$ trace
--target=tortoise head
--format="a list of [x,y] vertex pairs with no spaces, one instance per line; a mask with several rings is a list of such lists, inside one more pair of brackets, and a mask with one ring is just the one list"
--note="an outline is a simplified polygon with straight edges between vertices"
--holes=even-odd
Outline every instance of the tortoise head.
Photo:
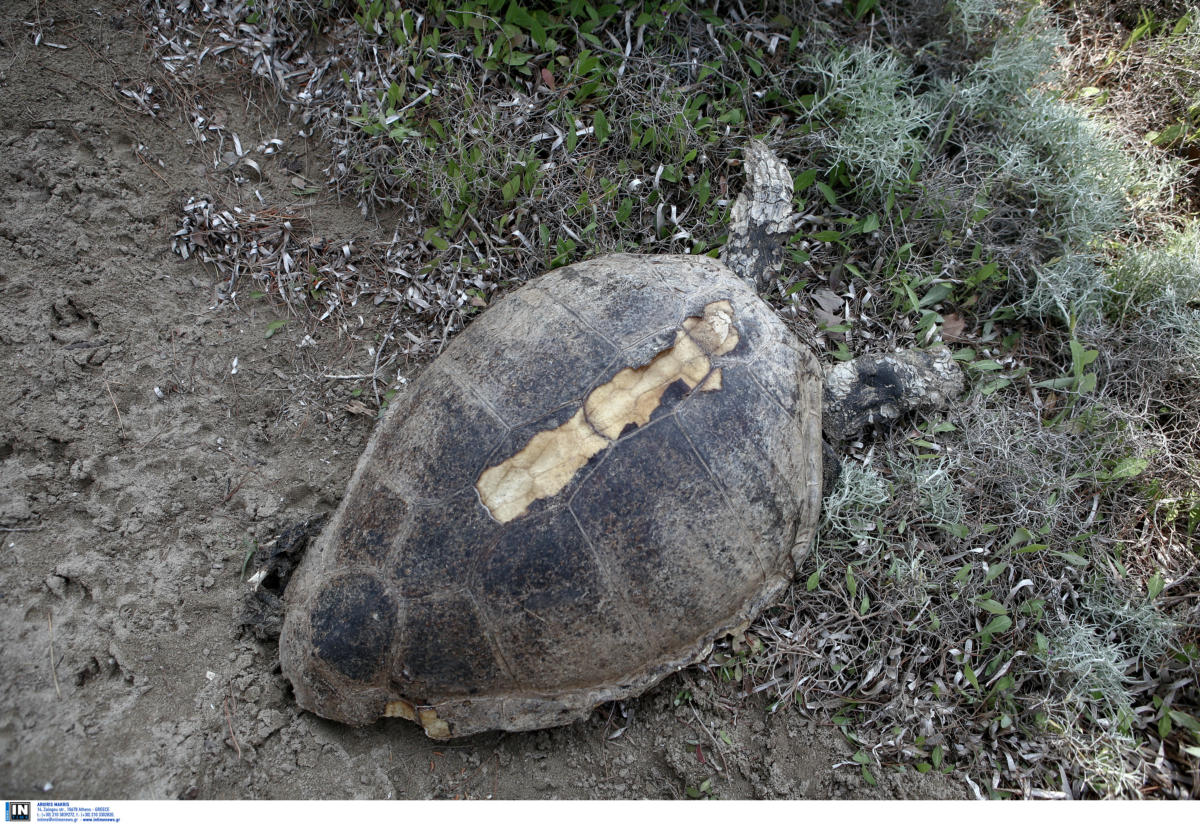
[[964,390],[964,377],[948,349],[943,348],[932,350],[907,350],[881,355],[865,355],[850,361],[836,364],[826,374],[823,407],[823,429],[826,437],[835,443],[856,437],[869,424],[893,422],[909,412],[934,410],[948,407]]

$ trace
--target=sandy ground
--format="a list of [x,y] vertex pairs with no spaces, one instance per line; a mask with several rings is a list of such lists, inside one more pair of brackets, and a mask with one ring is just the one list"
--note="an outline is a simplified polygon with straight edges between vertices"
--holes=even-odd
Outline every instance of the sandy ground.
[[[263,300],[216,306],[214,272],[169,251],[182,203],[190,194],[213,193],[252,204],[253,190],[211,171],[211,150],[190,144],[191,132],[169,105],[156,118],[139,112],[118,90],[156,81],[137,8],[17,0],[0,6],[0,363],[0,524],[5,558],[0,570],[0,795],[73,798],[473,797],[536,798],[686,797],[689,787],[720,798],[963,797],[962,780],[883,767],[870,787],[837,730],[784,711],[768,715],[765,697],[737,698],[741,684],[721,683],[697,669],[674,676],[635,702],[600,708],[586,723],[529,734],[487,734],[443,744],[429,740],[414,725],[398,720],[354,730],[299,711],[279,670],[276,646],[249,638],[238,628],[245,552],[289,523],[335,506],[374,420],[347,412],[350,387],[321,375],[371,372],[366,342],[387,317],[364,306],[362,335],[293,321],[268,339],[264,330],[287,312]],[[255,186],[270,203],[289,204],[289,174],[299,169],[320,180],[319,147],[307,146],[268,99],[214,75],[210,100],[247,144],[280,136],[287,151],[265,162],[266,179]],[[386,220],[366,222],[352,205],[318,202],[306,208],[316,233],[386,239]],[[33,22],[50,20],[37,47]],[[309,331],[317,345],[299,346]]]

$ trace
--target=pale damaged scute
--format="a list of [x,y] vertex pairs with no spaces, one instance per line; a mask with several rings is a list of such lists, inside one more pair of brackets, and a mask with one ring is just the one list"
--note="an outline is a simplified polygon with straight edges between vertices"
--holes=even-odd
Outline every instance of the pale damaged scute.
[[711,358],[733,351],[739,340],[733,320],[733,310],[728,299],[707,304],[703,316],[688,317],[676,333],[674,343],[643,366],[625,368],[589,394],[578,412],[554,430],[538,432],[521,451],[483,472],[476,485],[481,501],[495,519],[504,524],[525,513],[532,502],[557,495],[589,460],[616,441],[629,428],[647,425],[668,387],[681,380],[689,390],[699,386],[701,391],[718,391],[721,387],[721,369],[712,365]]

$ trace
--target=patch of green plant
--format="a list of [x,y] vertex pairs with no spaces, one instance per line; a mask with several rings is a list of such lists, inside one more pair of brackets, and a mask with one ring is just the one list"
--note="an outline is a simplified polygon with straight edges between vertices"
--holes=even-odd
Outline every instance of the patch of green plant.
[[813,62],[810,70],[821,79],[821,91],[807,99],[801,99],[805,115],[829,155],[831,167],[840,165],[853,172],[854,188],[863,199],[884,199],[910,184],[914,171],[923,160],[935,114],[927,97],[915,92],[910,70],[896,55],[860,47],[823,56]]

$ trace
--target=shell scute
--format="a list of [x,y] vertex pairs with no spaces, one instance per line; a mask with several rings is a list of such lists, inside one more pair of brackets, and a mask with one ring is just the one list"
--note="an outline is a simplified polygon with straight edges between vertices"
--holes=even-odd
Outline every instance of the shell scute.
[[382,569],[398,539],[404,535],[411,507],[406,500],[376,477],[367,476],[358,488],[358,492],[349,496],[336,543],[337,563],[347,566],[362,565]]
[[611,585],[571,513],[563,509],[540,517],[522,518],[510,524],[480,570],[480,602],[489,615],[504,656],[519,681],[528,689],[551,690],[567,685],[594,684],[619,677],[638,656],[627,648],[614,647],[610,640],[631,629],[622,605],[612,594]]
[[500,538],[501,533],[494,521],[480,504],[473,490],[465,490],[438,503],[419,507],[413,515],[411,531],[392,559],[392,580],[397,591],[406,598],[432,594],[472,583],[480,557],[485,556]]
[[[725,368],[722,375],[722,391],[713,393],[704,403],[688,404],[679,410],[679,419],[700,457],[725,492],[740,520],[756,539],[754,544],[768,546],[780,535],[786,535],[799,514],[800,502],[787,480],[763,469],[772,465],[772,453],[804,448],[795,431],[795,418],[806,413],[798,409],[789,413],[766,394],[744,365]],[[768,570],[774,566],[769,556],[762,561]]]
[[491,452],[506,436],[508,427],[472,389],[457,378],[450,363],[436,361],[430,367],[430,378],[410,386],[388,417],[403,422],[406,430],[423,433],[419,438],[376,438],[373,444],[372,470],[384,477],[412,503],[437,503],[470,486],[486,464]]
[[595,374],[597,364],[605,364],[618,353],[612,344],[590,329],[537,286],[508,295],[488,311],[489,325],[467,346],[452,346],[444,353],[448,364],[463,384],[470,387],[508,425],[518,425],[582,397]]
[[382,582],[372,575],[344,575],[328,583],[317,596],[312,607],[310,619],[313,647],[317,656],[329,667],[351,680],[363,682],[373,681],[385,664],[394,638],[397,621],[397,605]]
[[511,688],[512,684],[497,658],[484,621],[472,597],[465,590],[453,589],[431,596],[408,601],[405,630],[398,639],[392,664],[392,679],[410,699],[422,704],[433,697],[468,695],[500,688]]
[[605,463],[593,473],[569,505],[590,541],[602,551],[622,581],[636,619],[653,624],[660,649],[665,652],[693,634],[697,622],[709,622],[713,613],[732,611],[761,580],[761,570],[754,553],[735,543],[736,534],[712,528],[712,521],[734,522],[734,516],[711,476],[672,417],[643,428],[617,442]]

